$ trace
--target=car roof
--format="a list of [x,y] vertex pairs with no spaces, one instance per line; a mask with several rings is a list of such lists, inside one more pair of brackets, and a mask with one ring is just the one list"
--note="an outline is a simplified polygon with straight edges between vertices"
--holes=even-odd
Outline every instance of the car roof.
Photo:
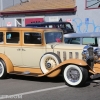
[[55,28],[51,28],[39,27],[33,27],[35,28],[31,27],[0,27],[0,31],[3,31],[7,30],[8,31],[15,30],[19,31],[17,30],[29,30],[27,31],[32,30],[47,31],[51,31],[49,30],[58,31],[63,31],[61,29]]
[[72,38],[81,37],[79,38],[86,37],[100,37],[100,32],[90,32],[88,33],[77,33],[65,34],[64,35],[65,38]]
[[55,24],[68,24],[66,23],[71,24],[70,22],[40,22],[38,23],[31,23],[26,25],[26,26],[30,25],[28,26],[32,25],[30,26],[34,25],[32,26],[41,25],[46,25],[44,24],[48,25],[52,24],[50,25]]

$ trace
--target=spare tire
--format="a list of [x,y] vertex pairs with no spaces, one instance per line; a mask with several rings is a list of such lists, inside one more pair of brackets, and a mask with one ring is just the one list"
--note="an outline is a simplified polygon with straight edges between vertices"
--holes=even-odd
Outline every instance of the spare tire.
[[47,73],[52,69],[61,63],[61,59],[60,58],[57,54],[53,53],[49,52],[51,53],[46,53],[41,57],[40,62],[40,67],[42,71],[44,74]]

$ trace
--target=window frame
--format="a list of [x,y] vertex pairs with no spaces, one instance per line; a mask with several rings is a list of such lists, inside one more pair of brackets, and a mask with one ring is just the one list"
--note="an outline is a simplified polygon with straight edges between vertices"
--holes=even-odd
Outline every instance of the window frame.
[[[69,37],[71,38],[67,37],[69,38],[65,37],[64,40],[64,42],[68,44],[74,44],[72,43],[71,43],[73,39],[79,38],[80,40],[79,41],[80,43],[78,44],[82,44],[82,38],[78,37]],[[65,40],[68,39],[67,42]],[[76,43],[75,42],[75,44],[76,44]]]
[[[85,10],[89,10],[96,9],[100,9],[100,7],[98,7],[88,8],[87,5],[87,1],[89,0],[85,0]],[[99,5],[100,6],[100,2]]]
[[[82,43],[83,45],[87,45],[87,44],[83,44],[83,40],[84,38],[94,38],[95,40],[94,40],[95,41],[95,45],[92,45],[93,47],[98,46],[98,38],[97,37],[84,37],[82,38]],[[89,44],[89,43],[88,44]]]
[[[63,43],[64,42],[63,33],[62,31],[46,31],[44,32],[44,36],[45,44],[50,44],[48,43],[47,42],[46,37],[46,33],[47,34],[51,32],[55,32],[53,33],[60,32],[62,36],[62,39],[60,43]],[[50,42],[53,43],[55,42]]]
[[4,43],[4,32],[0,31],[0,33],[2,33],[3,38],[2,36],[3,41],[1,43],[0,41],[0,45],[3,45]]
[[[5,44],[9,45],[7,44],[12,45],[20,45],[21,43],[21,36],[20,31],[10,31],[5,31]],[[16,32],[17,33],[18,32],[19,34],[19,42],[17,43],[7,43],[7,39],[6,35],[7,37],[7,32],[13,32],[11,33]]]
[[70,39],[70,45],[71,44],[78,44],[78,43],[71,43],[73,40],[74,39],[79,39],[79,43],[80,45],[81,41],[80,43],[81,39],[82,38],[76,37]]
[[[22,44],[26,46],[36,45],[41,46],[39,45],[43,45],[43,40],[41,32],[31,31],[24,31],[22,32],[23,34],[22,36],[23,38]],[[24,43],[24,35],[26,33],[39,33],[41,36],[41,44],[32,44]]]

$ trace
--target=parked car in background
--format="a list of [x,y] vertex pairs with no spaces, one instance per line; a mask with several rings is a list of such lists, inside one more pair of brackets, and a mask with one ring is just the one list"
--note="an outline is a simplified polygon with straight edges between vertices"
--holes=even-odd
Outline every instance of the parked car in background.
[[81,44],[85,45],[89,45],[89,44],[94,47],[100,47],[100,32],[93,32],[89,33],[80,33],[66,34],[64,35],[64,39],[65,43],[70,44],[78,44],[83,45]]
[[55,77],[59,75],[62,75],[64,79],[66,84],[73,87],[80,86],[84,85],[88,78],[88,77],[92,77],[90,78],[93,79],[100,77],[100,48],[96,48],[95,51],[92,46],[81,45],[73,44],[65,44],[63,38],[63,32],[61,29],[49,28],[33,28],[23,27],[16,28],[9,27],[11,28],[4,27],[6,28],[1,27],[3,28],[0,28],[0,78],[5,78],[8,74],[12,74],[23,75],[28,76],[41,77],[45,76],[51,78]]
[[62,29],[64,34],[73,33],[75,33],[75,31],[72,24],[69,22],[38,22],[40,23],[35,23],[27,24],[26,27],[40,27],[53,28],[58,28]]

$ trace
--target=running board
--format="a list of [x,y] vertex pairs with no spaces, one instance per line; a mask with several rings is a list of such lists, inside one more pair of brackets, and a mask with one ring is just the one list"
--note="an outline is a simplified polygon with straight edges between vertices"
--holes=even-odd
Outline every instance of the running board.
[[40,73],[36,73],[24,72],[12,72],[8,74],[22,75],[25,76],[30,76],[39,77],[43,75]]
[[91,79],[95,79],[100,77],[100,73],[95,74],[90,76]]

